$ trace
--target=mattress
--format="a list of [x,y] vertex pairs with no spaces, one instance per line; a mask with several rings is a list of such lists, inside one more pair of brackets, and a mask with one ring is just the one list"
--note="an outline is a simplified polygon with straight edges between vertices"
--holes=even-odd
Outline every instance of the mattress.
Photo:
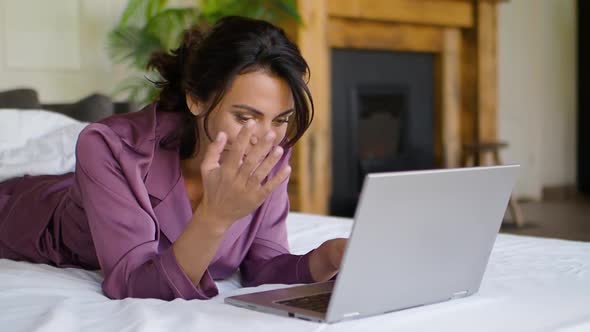
[[[590,243],[500,234],[497,239],[479,292],[471,297],[356,320],[330,324],[315,323],[242,309],[223,303],[225,297],[239,294],[290,286],[284,285],[265,285],[249,288],[241,288],[238,272],[226,280],[216,281],[221,294],[208,301],[178,299],[169,302],[155,299],[138,299],[110,300],[101,293],[101,272],[76,269],[59,269],[47,265],[26,263],[0,259],[0,331],[270,331],[424,331],[428,330],[481,331],[590,331]],[[298,254],[304,253],[333,237],[348,237],[353,223],[350,219],[291,213],[287,221],[291,251]],[[387,290],[390,285],[384,284],[382,289]]]

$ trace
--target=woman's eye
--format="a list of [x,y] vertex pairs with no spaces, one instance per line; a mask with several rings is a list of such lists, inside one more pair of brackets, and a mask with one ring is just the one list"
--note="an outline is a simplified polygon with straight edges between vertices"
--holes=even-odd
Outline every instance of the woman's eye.
[[276,119],[275,122],[276,123],[280,125],[284,124],[289,122],[289,119],[287,118],[279,118],[281,119]]
[[251,119],[253,118],[237,114],[235,116],[238,121],[241,122],[245,123],[246,122]]

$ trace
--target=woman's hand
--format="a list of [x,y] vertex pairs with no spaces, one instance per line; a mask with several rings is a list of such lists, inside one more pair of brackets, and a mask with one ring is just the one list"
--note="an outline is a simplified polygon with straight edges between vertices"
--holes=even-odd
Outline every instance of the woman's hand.
[[[201,174],[203,182],[203,195],[201,203],[195,212],[198,218],[214,229],[223,232],[237,220],[247,215],[260,206],[269,194],[280,184],[288,178],[291,170],[289,166],[284,167],[264,184],[262,182],[280,159],[284,151],[281,147],[273,147],[274,133],[269,132],[260,141],[252,138],[255,122],[251,119],[241,129],[236,140],[232,145],[232,149],[227,151],[221,164],[220,159],[226,145],[227,137],[225,133],[220,132],[214,141],[208,147],[201,165]],[[251,141],[257,143],[251,145]]]
[[309,266],[312,277],[316,282],[319,282],[328,280],[335,276],[339,271],[345,247],[347,242],[347,238],[336,238],[325,242],[312,252],[309,258]]

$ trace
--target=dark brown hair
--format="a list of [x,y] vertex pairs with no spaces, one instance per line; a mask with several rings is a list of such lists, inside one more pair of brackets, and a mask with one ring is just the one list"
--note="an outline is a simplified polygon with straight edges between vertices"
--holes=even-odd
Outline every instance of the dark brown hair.
[[201,115],[204,119],[205,134],[210,138],[207,128],[207,120],[211,112],[220,101],[237,75],[254,70],[264,70],[283,79],[290,87],[293,95],[295,107],[294,122],[289,123],[287,134],[281,145],[291,147],[305,132],[313,120],[314,109],[312,97],[307,84],[309,76],[309,68],[296,45],[287,38],[283,30],[265,21],[233,16],[221,19],[204,34],[195,26],[185,31],[181,45],[169,53],[165,52],[153,53],[147,68],[156,70],[161,78],[153,83],[161,89],[157,99],[157,111],[168,112],[178,112],[182,114],[182,119],[177,130],[163,140],[162,145],[169,146],[174,145],[179,146],[181,159],[189,158],[194,154],[199,138],[199,134],[196,123],[197,118],[190,112],[186,103],[186,93],[209,104],[208,110]]

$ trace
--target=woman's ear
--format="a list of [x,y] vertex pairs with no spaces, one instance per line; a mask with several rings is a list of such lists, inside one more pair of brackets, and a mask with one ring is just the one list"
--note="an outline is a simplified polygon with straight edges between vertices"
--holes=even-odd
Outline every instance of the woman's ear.
[[189,110],[194,116],[198,116],[202,113],[201,108],[201,104],[197,99],[193,97],[188,93],[185,94],[186,102],[187,106]]

